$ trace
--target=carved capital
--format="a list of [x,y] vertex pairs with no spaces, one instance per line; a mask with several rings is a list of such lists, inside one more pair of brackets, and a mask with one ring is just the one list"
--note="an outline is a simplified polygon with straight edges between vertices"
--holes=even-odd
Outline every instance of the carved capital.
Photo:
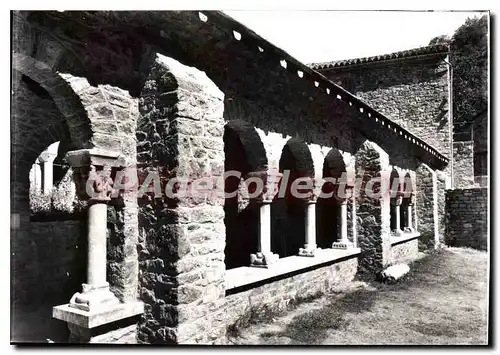
[[[263,188],[259,195],[253,198],[252,201],[258,203],[271,203],[278,192],[280,182],[282,178],[283,174],[276,171],[259,171],[257,172],[250,172],[247,176],[247,178],[256,178],[261,180]],[[253,191],[248,190],[251,194]]]
[[66,159],[73,169],[73,177],[76,187],[78,196],[81,200],[100,201],[109,201],[111,198],[113,183],[112,174],[113,168],[123,167],[125,164],[122,156],[116,152],[95,149],[85,149],[67,152]]
[[[105,165],[100,171],[97,171],[95,166],[91,164],[90,169],[89,176],[86,188],[86,192],[90,195],[90,200],[93,201],[102,201],[102,202],[111,200],[111,195],[113,188],[113,180],[111,177],[111,168],[109,165]],[[89,192],[89,183],[91,187]]]

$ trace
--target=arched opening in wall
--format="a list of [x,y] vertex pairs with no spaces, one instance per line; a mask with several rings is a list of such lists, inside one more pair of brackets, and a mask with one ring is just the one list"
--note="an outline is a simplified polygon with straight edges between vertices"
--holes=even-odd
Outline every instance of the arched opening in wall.
[[[271,244],[273,251],[277,253],[281,257],[296,255],[305,243],[305,225],[306,201],[302,198],[294,193],[292,186],[295,181],[300,178],[314,178],[314,167],[313,162],[309,148],[304,142],[297,138],[290,138],[283,148],[279,163],[279,170],[283,175],[280,185],[279,190],[284,189],[285,193],[284,197],[275,199],[271,209],[271,215],[272,233]],[[286,187],[282,188],[281,184],[286,184]]]
[[[47,194],[51,190],[48,183],[44,185],[44,166],[33,167],[34,163],[54,162],[57,152],[54,143],[65,140],[73,142],[78,149],[85,148],[78,139],[74,142],[69,126],[73,126],[73,132],[83,139],[90,131],[90,127],[79,120],[81,111],[72,105],[77,98],[75,93],[71,97],[69,85],[65,87],[62,78],[27,56],[24,60],[13,60],[14,72],[18,79],[12,98],[11,136],[11,286],[12,314],[19,324],[26,324],[25,316],[34,310],[48,313],[43,316],[43,325],[30,321],[29,329],[12,329],[12,339],[23,339],[24,332],[37,330],[44,339],[30,338],[29,341],[46,340],[52,328],[52,324],[46,321],[51,318],[51,310],[54,305],[66,303],[85,281],[86,257],[85,245],[86,224],[78,221],[60,221],[42,222],[30,221],[30,191],[39,188],[41,193],[45,187]],[[60,111],[56,101],[73,113],[71,119]],[[52,169],[52,186],[54,186],[54,173]],[[47,171],[47,183],[51,172]],[[54,92],[49,88],[52,83]],[[55,171],[57,176],[63,173]]]
[[338,192],[339,183],[341,178],[346,178],[346,167],[342,155],[338,149],[332,148],[325,158],[323,166],[323,177],[325,180],[322,191],[325,196],[331,195],[331,197],[319,197],[317,204],[317,245],[321,248],[331,248],[333,242],[340,241],[341,211],[341,202]]
[[400,205],[401,207],[400,191],[401,193],[400,183],[400,179],[398,171],[394,169],[391,171],[389,183],[390,189],[390,229],[392,233],[398,233],[401,229],[401,222],[400,218],[401,210]]
[[226,123],[223,137],[225,158],[225,172],[227,176],[225,180],[225,191],[226,195],[224,207],[225,215],[226,238],[225,257],[226,268],[230,269],[242,266],[248,266],[250,262],[250,254],[255,253],[258,249],[259,205],[250,200],[245,180],[250,172],[266,171],[267,167],[267,160],[264,147],[257,132],[253,126],[243,120],[234,120]]
[[408,232],[412,232],[413,226],[413,201],[415,192],[414,187],[413,181],[409,173],[407,172],[404,177],[402,184],[403,184],[403,195],[402,199],[400,212],[401,230]]

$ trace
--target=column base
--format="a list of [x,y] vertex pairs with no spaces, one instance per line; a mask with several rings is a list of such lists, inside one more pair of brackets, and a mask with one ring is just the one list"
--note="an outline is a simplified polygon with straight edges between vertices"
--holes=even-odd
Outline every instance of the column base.
[[354,247],[352,243],[349,241],[341,241],[339,242],[334,242],[332,245],[332,249],[339,249],[346,250]]
[[299,251],[298,255],[301,256],[310,257],[314,257],[319,248],[315,245],[314,246],[306,244],[304,248],[300,248]]
[[109,289],[109,285],[110,284],[106,283],[102,285],[96,285],[82,284],[82,288],[83,292],[79,293],[75,293],[72,297],[69,303],[69,307],[77,308],[78,309],[89,312],[92,311],[97,311],[103,308],[105,309],[110,307],[116,305],[120,304],[120,302],[116,297]]
[[392,235],[399,236],[403,234],[403,231],[399,229],[397,230],[392,230],[391,233]]
[[414,233],[415,231],[416,230],[412,227],[405,227],[404,230],[405,233]]
[[253,267],[268,268],[279,260],[279,254],[258,252],[254,254],[250,254],[250,267]]

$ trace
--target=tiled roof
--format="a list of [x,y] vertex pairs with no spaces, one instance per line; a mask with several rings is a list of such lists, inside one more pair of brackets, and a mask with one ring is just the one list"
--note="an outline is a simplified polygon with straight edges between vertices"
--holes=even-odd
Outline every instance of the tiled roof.
[[436,45],[426,46],[392,53],[369,57],[349,59],[329,62],[315,63],[308,64],[308,66],[316,70],[328,69],[332,68],[341,67],[352,65],[366,64],[388,60],[407,58],[417,56],[441,53],[445,53],[449,52],[449,46],[442,44],[438,44]]

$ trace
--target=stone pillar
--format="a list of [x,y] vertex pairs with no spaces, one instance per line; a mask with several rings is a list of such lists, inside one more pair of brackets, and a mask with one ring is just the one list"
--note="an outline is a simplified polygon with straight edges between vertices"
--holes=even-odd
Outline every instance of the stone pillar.
[[316,205],[318,196],[321,192],[321,188],[323,183],[323,179],[312,179],[312,188],[309,194],[309,198],[305,200],[306,205],[305,226],[305,243],[304,248],[299,248],[299,256],[305,256],[310,257],[314,257],[317,249],[316,238]]
[[68,152],[66,158],[73,169],[77,192],[80,198],[88,201],[88,249],[87,282],[82,285],[82,292],[75,293],[67,305],[58,306],[53,308],[53,317],[70,323],[71,341],[80,342],[90,341],[91,329],[106,324],[137,315],[143,312],[143,305],[139,302],[133,302],[129,304],[121,304],[117,297],[110,291],[109,284],[106,279],[107,269],[106,241],[107,225],[107,204],[111,199],[113,184],[111,176],[112,167],[117,168],[123,165],[118,153],[94,149],[90,150],[85,149],[77,151]]
[[359,259],[358,274],[369,276],[375,275],[382,271],[391,261],[390,222],[390,194],[385,192],[389,190],[390,171],[389,166],[389,156],[376,144],[366,140],[355,155],[356,174],[361,184],[356,194],[356,209],[358,245],[362,252]]
[[346,242],[348,241],[347,236],[347,200],[343,200],[341,204],[341,240],[342,242]]
[[341,218],[340,229],[341,233],[340,234],[340,241],[335,242],[331,245],[333,249],[347,249],[353,246],[353,242],[349,241],[347,232],[348,228],[348,204],[349,198],[345,198],[341,200]]
[[410,204],[408,204],[407,209],[407,228],[413,229],[412,224],[412,205]]
[[40,161],[42,184],[42,192],[45,194],[49,194],[53,187],[53,162],[57,155],[48,151],[44,151],[40,155],[38,159]]
[[[168,173],[169,182],[176,178],[182,181],[208,181],[207,194],[180,193],[173,199],[143,199],[139,212],[139,227],[142,232],[139,245],[140,271],[140,297],[146,304],[144,313],[138,326],[138,342],[157,344],[186,344],[198,343],[209,344],[225,336],[227,317],[225,290],[225,274],[224,175],[224,95],[205,73],[157,53],[140,96],[140,107],[141,117],[138,126],[138,163],[149,167],[153,165],[155,171]],[[212,182],[220,186],[220,191],[214,194]]]
[[394,210],[395,226],[394,230],[391,230],[392,234],[399,235],[402,233],[401,226],[401,208],[402,200],[403,202],[402,196],[397,196],[396,198],[392,199],[391,200]]
[[31,180],[32,187],[35,192],[41,192],[42,190],[42,164],[38,158],[35,162],[32,167],[32,182]]
[[272,252],[271,247],[271,204],[279,186],[279,182],[282,178],[282,174],[278,172],[255,172],[249,174],[249,177],[255,177],[261,179],[263,183],[263,192],[256,198],[251,201],[260,205],[259,210],[260,214],[259,225],[259,237],[258,246],[259,250],[254,254],[250,254],[250,266],[255,267],[264,267],[266,268],[273,264],[279,259],[279,255]]
[[422,163],[416,171],[416,197],[417,227],[420,234],[419,245],[420,250],[424,250],[437,247],[439,243],[438,220],[437,179],[436,173],[431,168]]

